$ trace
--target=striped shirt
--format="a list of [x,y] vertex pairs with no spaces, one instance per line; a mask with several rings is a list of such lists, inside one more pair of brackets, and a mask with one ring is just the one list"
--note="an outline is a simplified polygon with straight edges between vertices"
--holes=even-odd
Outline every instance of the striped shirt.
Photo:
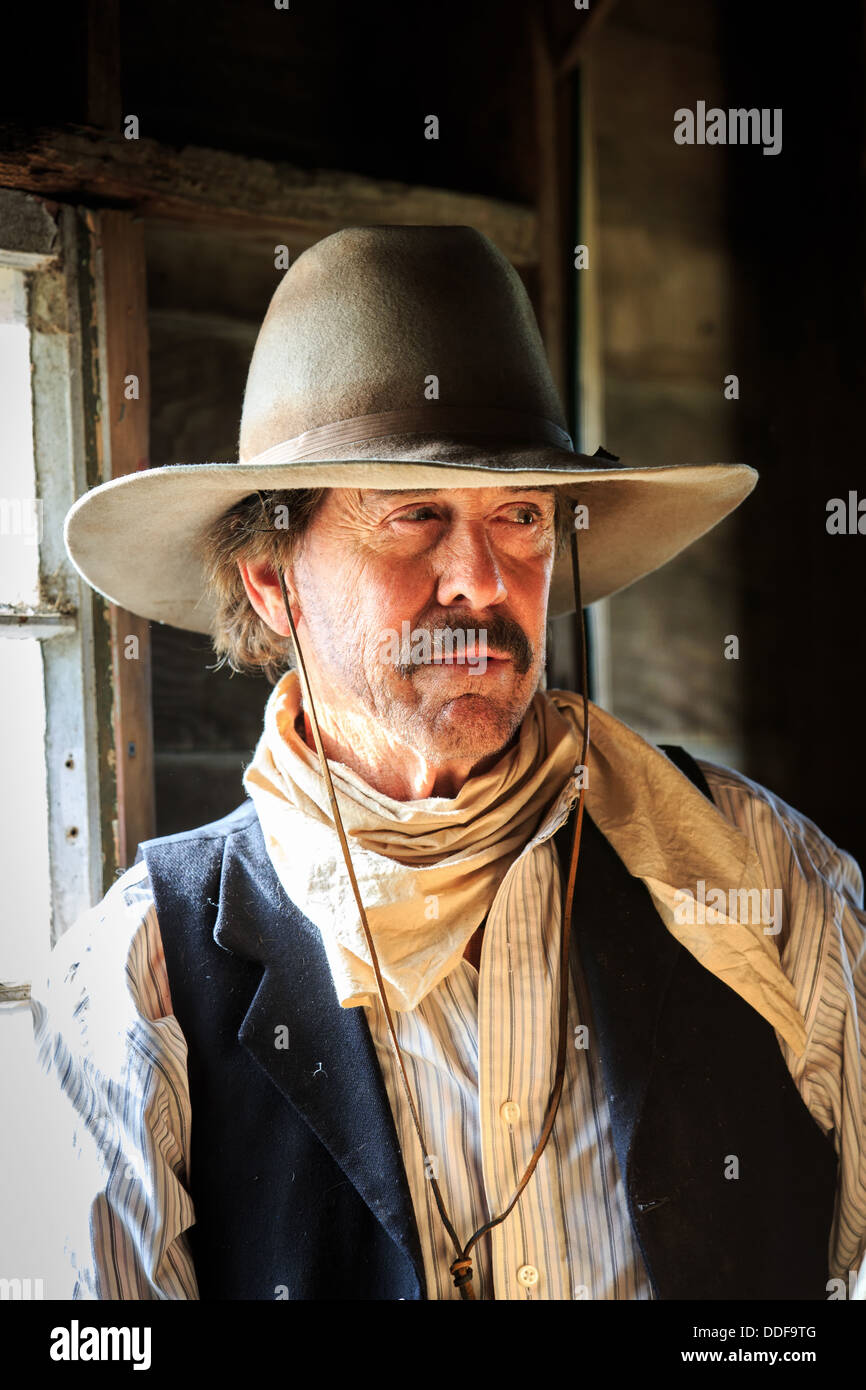
[[[73,1297],[87,1299],[197,1299],[198,1289],[187,1233],[196,1218],[187,1185],[191,1121],[184,1038],[173,1015],[160,934],[145,864],[130,868],[58,943],[32,993],[39,1062],[55,1078],[69,1102],[78,1199],[64,1241],[77,1276]],[[465,959],[411,1011],[393,1015],[431,1159],[453,1222],[463,1240],[507,1204],[531,1154],[551,1087],[557,1034],[556,984],[562,888],[552,836],[566,818],[571,798],[566,787],[507,872],[488,913],[479,972]],[[781,799],[735,771],[700,761],[717,807],[751,841],[768,883],[784,885],[785,905],[779,953],[806,1024],[807,1046],[799,1058],[777,1031],[777,1041],[801,1097],[823,1131],[831,1134],[839,1160],[838,1196],[829,1245],[830,1275],[851,1286],[866,1249],[866,919],[861,872],[853,859]],[[515,1211],[474,1248],[477,1296],[489,1299],[649,1299],[653,1295],[627,1210],[598,1062],[583,981],[576,967],[570,981],[566,1083],[553,1134]],[[397,1076],[381,1009],[377,1001],[365,1008],[403,1152],[431,1300],[460,1297],[447,1272],[453,1253],[435,1208],[429,1178]],[[866,1264],[853,1295],[866,1298]]]

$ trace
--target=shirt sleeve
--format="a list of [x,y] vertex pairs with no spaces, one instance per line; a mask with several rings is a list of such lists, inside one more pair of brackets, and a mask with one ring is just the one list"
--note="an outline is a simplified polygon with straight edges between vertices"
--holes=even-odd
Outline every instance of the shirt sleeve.
[[837,847],[817,826],[767,789],[731,769],[699,760],[719,810],[748,836],[763,867],[767,887],[782,889],[783,921],[777,940],[783,970],[794,987],[797,1004],[805,1020],[807,1042],[799,1058],[777,1031],[776,1035],[791,1076],[815,1121],[833,1141],[839,1164],[836,1206],[830,1242],[830,1276],[844,1282],[845,1296],[866,1299],[866,988],[866,921],[863,874],[851,854]]
[[199,1291],[186,1233],[195,1220],[188,1184],[190,1117],[186,1043],[172,1009],[162,943],[145,863],[134,865],[114,884],[100,904],[83,914],[49,953],[32,987],[35,1044],[39,1063],[58,1097],[64,1147],[64,1249],[74,1271],[73,1298],[105,1300],[198,1300]]

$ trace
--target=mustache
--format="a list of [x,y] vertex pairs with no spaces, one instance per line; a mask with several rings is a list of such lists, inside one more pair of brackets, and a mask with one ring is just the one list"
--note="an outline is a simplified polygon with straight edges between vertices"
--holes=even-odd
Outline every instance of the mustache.
[[[533,647],[526,635],[516,622],[499,613],[490,618],[476,620],[469,615],[443,615],[433,622],[426,624],[417,623],[412,630],[414,634],[428,632],[432,640],[437,631],[471,632],[477,637],[484,633],[486,649],[511,657],[516,673],[523,675],[530,669],[534,655]],[[410,676],[416,668],[416,663],[396,663],[397,674],[405,677]]]

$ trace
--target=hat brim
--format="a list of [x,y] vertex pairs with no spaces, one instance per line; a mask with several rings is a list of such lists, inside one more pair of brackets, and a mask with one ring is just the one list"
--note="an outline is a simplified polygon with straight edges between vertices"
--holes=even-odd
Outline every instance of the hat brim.
[[[329,458],[265,465],[256,462],[171,465],[126,475],[95,488],[78,499],[67,515],[64,532],[67,551],[80,574],[99,593],[122,607],[151,620],[200,633],[210,633],[214,614],[203,567],[202,538],[208,527],[237,502],[255,491],[318,487],[395,488],[501,486],[506,483],[566,486],[571,500],[588,506],[588,526],[578,532],[583,603],[588,604],[617,592],[666,563],[734,510],[754,488],[758,474],[743,464],[666,465],[634,468],[550,446],[502,447],[502,441],[457,443],[412,438],[370,441],[344,447],[351,457],[339,458],[340,448],[329,450]],[[552,617],[574,610],[570,556],[566,548],[554,567],[548,611]]]

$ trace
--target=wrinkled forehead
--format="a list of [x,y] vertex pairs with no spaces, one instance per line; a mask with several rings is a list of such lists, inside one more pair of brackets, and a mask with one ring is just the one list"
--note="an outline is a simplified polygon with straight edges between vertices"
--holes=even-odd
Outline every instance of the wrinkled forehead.
[[[445,495],[461,490],[457,484],[451,487],[440,488],[363,489],[359,492],[363,499],[375,500],[399,497]],[[487,491],[505,494],[545,494],[555,498],[557,488],[552,484],[530,484],[522,486],[517,485],[489,486]]]

